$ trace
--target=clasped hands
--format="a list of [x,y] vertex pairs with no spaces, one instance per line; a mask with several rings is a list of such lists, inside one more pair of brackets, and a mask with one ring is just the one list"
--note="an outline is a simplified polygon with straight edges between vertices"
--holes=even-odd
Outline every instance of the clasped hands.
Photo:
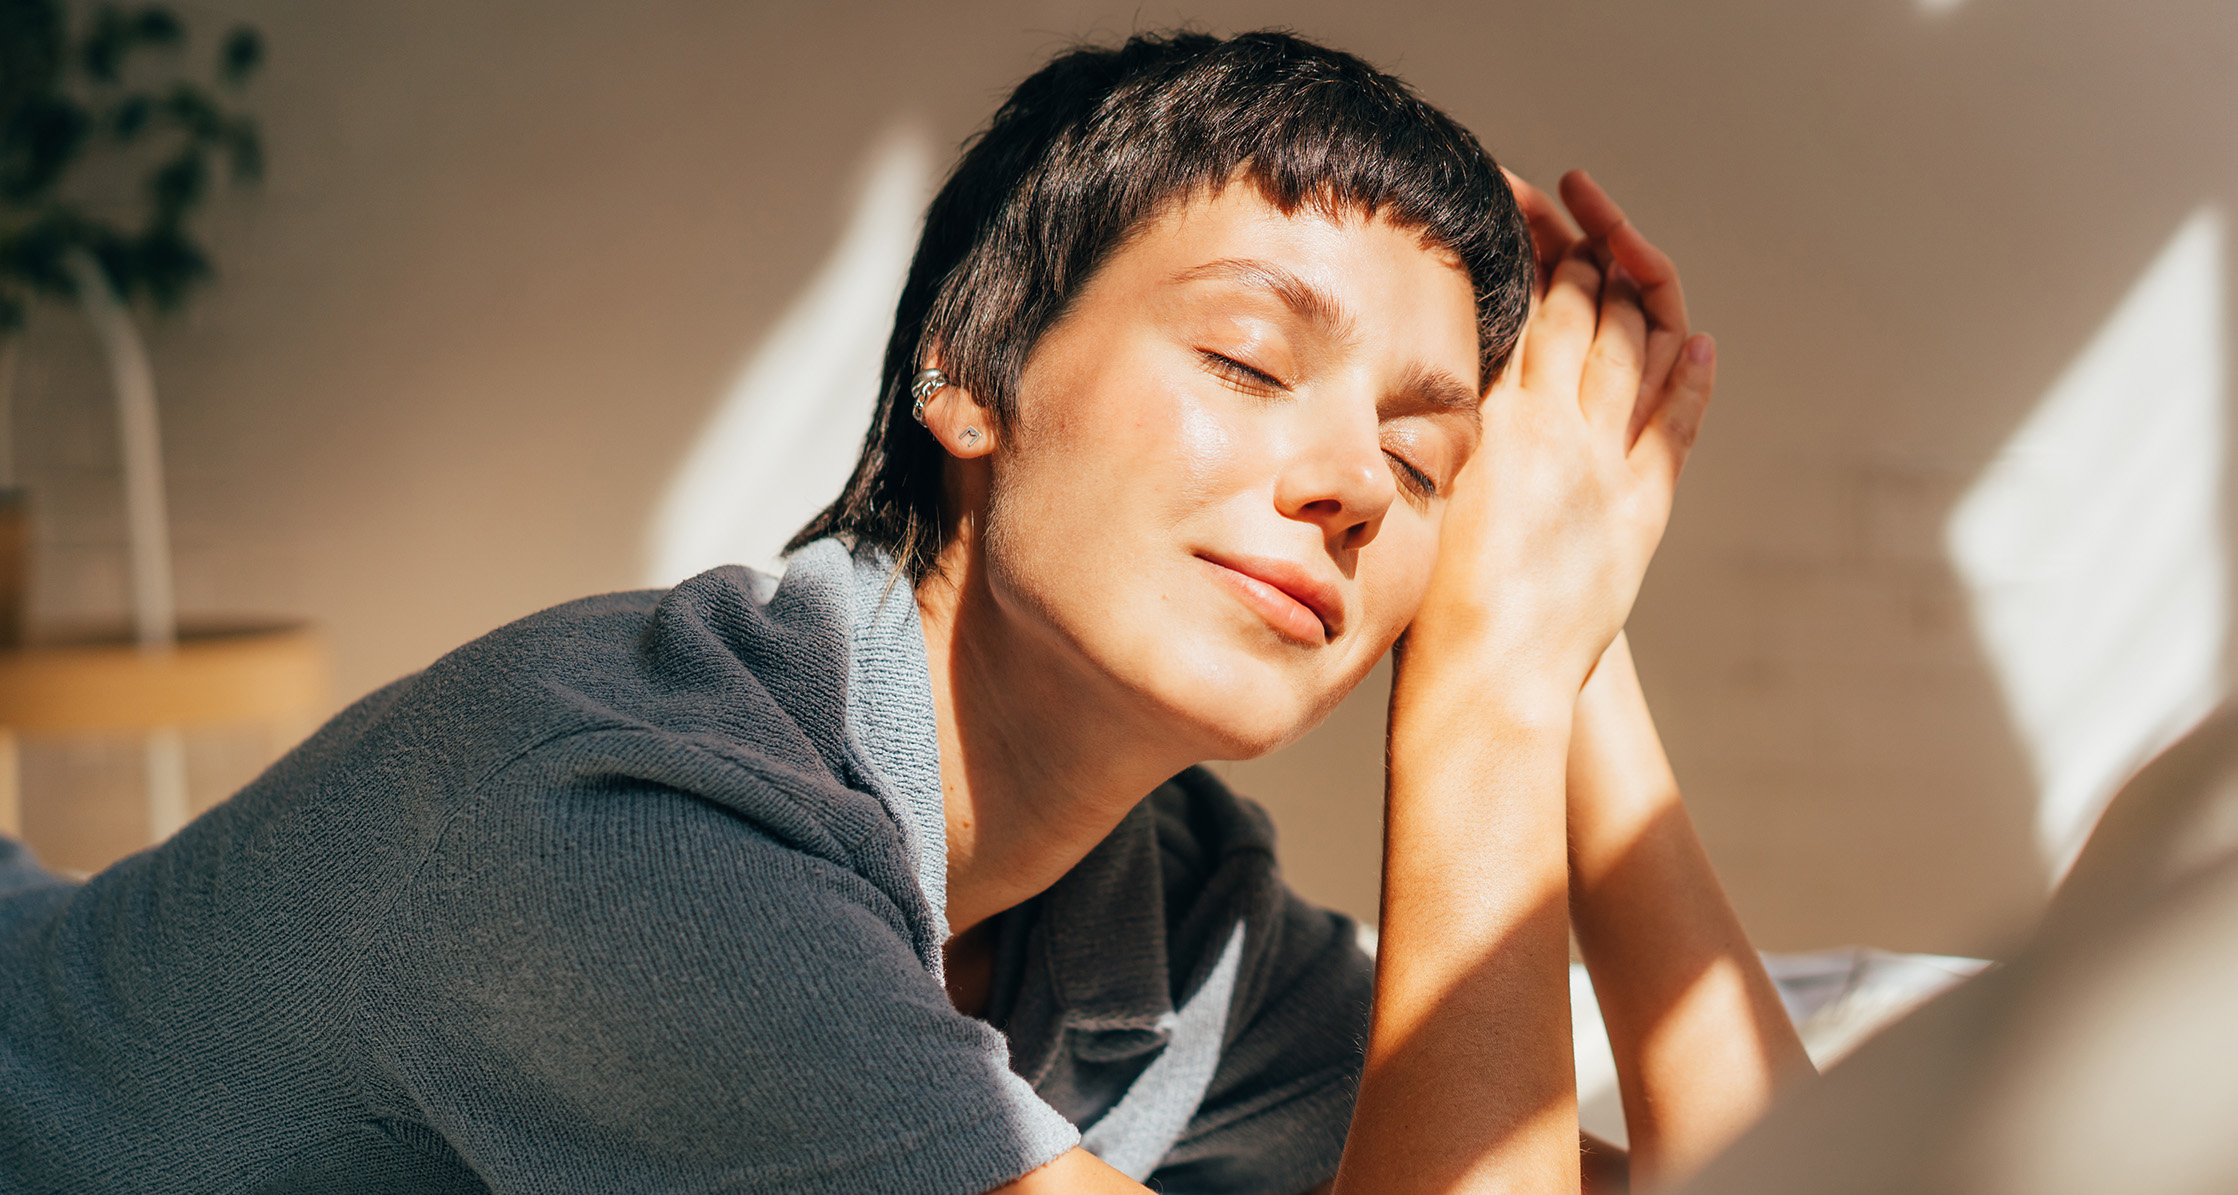
[[1582,170],[1561,179],[1562,204],[1511,174],[1508,179],[1531,229],[1538,268],[1533,307],[1518,346],[1484,403],[1482,444],[1459,476],[1445,514],[1439,560],[1421,611],[1408,633],[1408,651],[1463,657],[1515,699],[1569,703],[1622,627],[1670,514],[1674,486],[1704,415],[1714,380],[1714,345],[1707,335],[1691,334],[1677,269]]

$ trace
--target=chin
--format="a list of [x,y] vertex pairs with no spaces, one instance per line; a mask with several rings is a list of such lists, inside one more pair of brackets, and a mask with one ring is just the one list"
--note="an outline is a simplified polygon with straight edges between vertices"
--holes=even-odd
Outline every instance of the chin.
[[1174,654],[1158,679],[1158,701],[1201,747],[1202,758],[1230,760],[1253,759],[1288,745],[1318,724],[1345,693],[1322,693],[1310,670],[1276,664],[1251,652],[1230,648]]

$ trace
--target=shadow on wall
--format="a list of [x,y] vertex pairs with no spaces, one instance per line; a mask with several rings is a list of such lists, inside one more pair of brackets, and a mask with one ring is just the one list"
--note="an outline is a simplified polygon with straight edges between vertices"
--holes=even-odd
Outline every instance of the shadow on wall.
[[[2227,599],[2223,494],[2225,254],[2220,216],[2203,207],[2112,284],[2095,329],[2055,381],[2025,365],[2059,356],[2015,331],[1996,300],[1965,318],[1967,344],[1927,339],[1916,392],[1866,378],[1888,345],[1921,339],[1916,312],[1826,312],[1873,330],[1842,340],[1805,317],[1774,324],[1780,338],[1734,339],[1728,401],[1633,627],[1636,647],[1708,840],[1744,912],[1770,946],[1800,950],[1856,939],[1897,949],[1983,952],[2017,929],[2123,774],[2183,729],[2221,693]],[[670,482],[643,546],[647,580],[662,584],[721,561],[763,563],[840,486],[854,457],[875,395],[877,364],[935,160],[923,136],[900,128],[867,149],[849,223],[821,269],[761,341]],[[1309,896],[1367,919],[1376,911],[1385,664],[1320,728],[1280,754],[1220,768],[1276,816],[1289,877]],[[2037,59],[2011,50],[2057,16],[1958,0],[1916,0],[1911,26],[1830,61],[1860,76],[1807,80],[1811,105],[1849,86],[1869,91],[1847,102],[1905,107],[1941,102],[1983,127],[1951,141],[2039,131],[1983,95],[2039,82]],[[1800,274],[1758,259],[1797,248],[1777,237],[1720,241],[1719,220],[1696,212],[1681,231],[1719,329],[1764,325],[1763,305],[1839,301],[1765,282],[1842,286],[1847,272],[1908,271],[1951,247],[1927,229],[1872,264],[1829,242]],[[1885,153],[1892,177],[1951,165],[1900,139],[1851,148]],[[1906,227],[1845,208],[1863,243]],[[1945,206],[2013,200],[1978,177]],[[1775,123],[1754,129],[1763,151],[1798,154]],[[1717,185],[1742,189],[1772,181],[1730,169]],[[1981,412],[2016,411],[2003,435]],[[1797,83],[1765,66],[1763,88]],[[1950,304],[1919,306],[1947,326]]]
[[747,360],[667,488],[647,536],[646,584],[665,587],[719,564],[740,563],[775,572],[784,543],[837,495],[852,471],[875,405],[885,344],[928,201],[935,166],[927,132],[913,123],[896,123],[875,140],[863,156],[851,218],[835,248]]
[[[1946,524],[1945,550],[1968,592],[1976,632],[2034,772],[2036,845],[2048,888],[2062,876],[2110,796],[2137,768],[2192,727],[2222,699],[2229,602],[2223,507],[2226,385],[2223,222],[2217,210],[2205,207],[2187,219],[1958,503]],[[1381,780],[1379,743],[1389,688],[1388,659],[1327,724],[1296,746],[1264,760],[1220,766],[1232,784],[1273,797],[1292,874],[1314,896],[1366,920],[1374,917],[1380,812],[1370,797]]]

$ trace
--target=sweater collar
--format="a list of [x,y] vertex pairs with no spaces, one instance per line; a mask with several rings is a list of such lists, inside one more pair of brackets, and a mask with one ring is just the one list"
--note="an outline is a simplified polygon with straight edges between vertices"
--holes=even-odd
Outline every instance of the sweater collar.
[[870,787],[899,824],[933,921],[936,942],[945,942],[950,932],[944,911],[947,870],[944,804],[937,733],[923,632],[912,586],[885,552],[868,544],[852,551],[837,539],[825,538],[806,545],[787,558],[785,585],[808,584],[839,595],[848,626],[845,718],[849,752],[860,766]]

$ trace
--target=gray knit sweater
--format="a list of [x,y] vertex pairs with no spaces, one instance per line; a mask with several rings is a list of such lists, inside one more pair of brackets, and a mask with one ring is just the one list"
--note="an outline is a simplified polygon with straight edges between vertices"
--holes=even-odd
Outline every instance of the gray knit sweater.
[[1297,902],[1276,879],[1264,817],[1195,771],[1160,789],[1056,888],[1001,918],[994,1014],[985,1022],[955,1012],[940,981],[945,863],[937,755],[916,605],[882,566],[826,541],[797,555],[781,586],[737,568],[714,570],[672,590],[586,598],[501,629],[357,703],[251,785],[168,841],[77,885],[46,876],[0,839],[0,1191],[525,1191],[985,1192],[1079,1141],[1168,1190],[1295,1192],[1333,1173],[1359,1064],[1369,974],[1343,919]]

